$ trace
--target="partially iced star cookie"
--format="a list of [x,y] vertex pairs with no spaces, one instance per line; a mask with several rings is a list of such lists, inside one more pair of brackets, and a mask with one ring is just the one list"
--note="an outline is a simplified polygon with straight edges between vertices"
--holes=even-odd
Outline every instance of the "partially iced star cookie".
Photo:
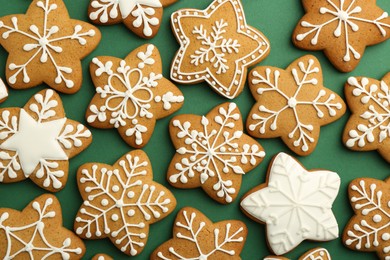
[[96,89],[96,94],[93,98],[86,113],[86,118],[89,124],[97,128],[116,128],[125,142],[134,147],[140,148],[146,145],[151,137],[157,120],[171,114],[180,109],[184,102],[184,98],[180,90],[162,75],[162,64],[160,54],[157,48],[151,44],[141,46],[129,54],[125,59],[121,59],[113,57],[97,57],[93,59],[90,65],[91,76]]
[[29,178],[39,186],[49,191],[54,192],[58,191],[64,188],[68,178],[69,159],[77,155],[89,146],[92,140],[91,132],[83,125],[75,121],[66,118],[64,109],[59,95],[50,89],[39,92],[32,97],[23,108],[6,108],[0,109],[0,183],[10,183],[22,181]]
[[244,246],[247,234],[247,228],[243,222],[236,220],[228,220],[215,223],[211,222],[208,218],[199,211],[193,208],[187,207],[180,210],[176,217],[173,229],[173,238],[159,246],[152,254],[150,260],[177,260],[206,259],[212,260],[227,259],[241,259],[240,254]]
[[172,212],[176,205],[176,201],[173,195],[168,189],[153,181],[152,167],[146,153],[140,150],[136,150],[126,154],[116,162],[113,166],[99,163],[89,163],[84,165],[79,168],[77,175],[78,186],[82,197],[84,201],[78,213],[74,223],[74,228],[77,235],[84,239],[96,239],[109,238],[115,246],[125,254],[134,256],[142,252],[148,239],[149,225],[160,221]]
[[298,47],[307,50],[323,50],[325,54],[334,66],[339,70],[343,72],[350,72],[358,65],[364,53],[366,47],[380,43],[386,40],[390,37],[390,19],[387,12],[384,11],[376,5],[376,0],[302,0],[303,6],[306,12],[305,16],[299,22],[293,34],[293,43]]
[[45,194],[35,199],[20,212],[12,209],[0,208],[0,259],[7,259],[81,259],[85,253],[85,247],[83,241],[75,234],[62,226],[62,217],[61,206],[55,196],[49,194]]
[[247,119],[247,130],[250,135],[259,138],[271,138],[280,137],[287,146],[298,155],[305,156],[313,152],[318,142],[320,134],[320,127],[331,123],[337,120],[345,113],[346,107],[341,97],[331,90],[324,87],[321,66],[318,60],[314,56],[308,55],[296,60],[285,70],[274,67],[258,67],[251,71],[249,77],[249,83],[252,94],[257,102],[253,107]]
[[305,240],[324,241],[332,240],[337,238],[339,234],[338,224],[332,211],[332,205],[338,193],[340,185],[340,178],[336,173],[324,170],[308,171],[302,166],[292,157],[284,153],[279,153],[272,161],[267,174],[267,182],[249,191],[243,198],[241,202],[241,208],[246,215],[255,221],[266,224],[267,241],[271,251],[278,255],[282,255],[292,250]]
[[9,84],[12,88],[19,89],[25,89],[34,87],[39,85],[45,83],[57,91],[69,94],[75,93],[80,89],[82,82],[82,70],[80,61],[96,48],[100,40],[101,36],[99,30],[95,27],[82,21],[74,20],[70,18],[65,5],[62,0],[33,0],[26,14],[18,14],[6,16],[0,18],[0,43],[9,53],[6,68],[6,77]]
[[247,68],[261,61],[267,57],[270,51],[270,44],[264,35],[256,29],[250,26],[246,22],[245,15],[240,0],[214,0],[206,10],[183,9],[178,11],[173,14],[171,19],[173,32],[180,44],[180,48],[172,64],[171,73],[171,78],[179,83],[186,84],[193,84],[205,81],[219,94],[230,99],[237,97],[242,91],[244,87],[247,75]]

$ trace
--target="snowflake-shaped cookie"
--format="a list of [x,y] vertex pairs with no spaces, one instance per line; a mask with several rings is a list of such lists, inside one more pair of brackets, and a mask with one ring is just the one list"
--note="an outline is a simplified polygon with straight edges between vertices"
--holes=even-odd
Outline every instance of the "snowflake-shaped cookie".
[[348,191],[349,191],[350,202],[355,214],[345,228],[343,236],[343,242],[349,249],[365,252],[376,252],[380,259],[389,260],[390,258],[390,178],[385,181],[382,181],[370,178],[362,178],[354,180],[350,183]]
[[179,89],[169,81],[162,76],[162,65],[160,55],[158,49],[153,45],[144,45],[130,53],[124,60],[113,57],[98,57],[93,59],[90,68],[92,79],[96,88],[97,93],[92,100],[87,111],[86,116],[88,123],[97,128],[116,128],[124,140],[130,145],[134,147],[140,148],[146,145],[152,135],[157,119],[165,117],[175,112],[182,106],[184,99]]
[[157,33],[160,27],[163,14],[163,7],[167,7],[178,0],[91,0],[88,11],[90,20],[95,24],[104,25],[111,25],[113,24],[122,23],[140,37],[148,39],[153,38]]
[[214,224],[204,215],[199,211],[195,209],[187,207],[182,209],[177,215],[173,229],[173,238],[161,245],[152,253],[150,260],[193,260],[197,259],[201,260],[206,259],[212,260],[223,259],[241,259],[239,256],[244,246],[247,234],[247,228],[243,222],[235,220],[228,220],[219,222]]
[[55,192],[61,190],[66,185],[68,174],[68,160],[81,152],[88,147],[92,140],[91,132],[84,126],[75,121],[66,118],[60,97],[52,89],[47,89],[39,92],[33,96],[23,108],[6,108],[0,109],[0,183],[9,183],[22,181],[29,178],[39,186],[49,191]]
[[243,9],[240,1],[234,0],[216,0],[205,10],[184,9],[176,12],[172,15],[172,25],[173,31],[181,46],[172,64],[171,73],[171,78],[177,82],[184,84],[193,84],[205,81],[219,94],[230,99],[237,97],[242,91],[246,80],[248,67],[261,61],[269,54],[270,48],[270,44],[263,34],[254,28],[247,25]]
[[338,70],[345,72],[350,72],[357,66],[365,50],[366,46],[374,45],[386,40],[390,37],[390,19],[387,12],[385,12],[376,5],[376,0],[321,0],[317,1],[307,0],[302,0],[303,5],[307,13],[301,20],[294,31],[293,37],[293,41],[296,46],[303,49],[312,50],[323,50],[327,57]]
[[[311,250],[310,250],[298,258],[298,260],[331,260],[331,257],[328,251],[324,248],[315,248]],[[265,260],[289,260],[288,258],[280,256],[268,256],[263,259]]]
[[80,89],[82,81],[82,71],[80,59],[84,58],[96,47],[100,40],[100,33],[97,28],[87,23],[77,20],[70,19],[65,5],[62,0],[33,0],[25,16],[20,14],[7,16],[0,18],[0,43],[9,53],[6,70],[6,78],[11,87],[18,89],[23,89],[30,88],[45,83],[55,90],[69,94],[77,92]]
[[85,246],[81,239],[77,237],[74,233],[62,227],[62,219],[61,206],[55,196],[47,194],[39,197],[33,201],[21,212],[12,209],[0,208],[0,259],[81,259],[85,252]]
[[377,150],[382,156],[386,160],[390,163],[390,91],[389,87],[390,83],[390,74],[387,74],[381,81],[373,79],[362,77],[357,78],[353,77],[349,78],[345,86],[345,93],[348,104],[351,111],[352,115],[347,124],[344,132],[343,141],[348,148],[358,151],[366,151]]
[[243,210],[248,216],[256,221],[267,225],[267,237],[268,243],[272,251],[277,255],[282,255],[290,251],[299,245],[303,240],[327,241],[338,238],[338,225],[332,211],[332,204],[338,194],[340,183],[340,178],[336,173],[323,170],[308,171],[299,164],[295,159],[284,153],[279,153],[273,160],[268,172],[267,183],[261,185],[255,188],[245,195],[241,202],[241,206]]
[[143,249],[148,237],[149,225],[159,221],[172,212],[176,205],[176,200],[169,190],[157,183],[153,181],[152,167],[146,154],[140,150],[135,150],[125,155],[116,162],[113,166],[102,164],[92,163],[86,164],[79,168],[77,175],[79,189],[84,201],[77,215],[74,225],[75,230],[78,235],[84,239],[94,239],[109,238],[114,244],[119,249],[126,254],[134,256],[140,253]]
[[326,125],[340,118],[345,112],[345,105],[342,99],[335,93],[323,86],[322,72],[319,61],[313,56],[307,55],[295,61],[285,70],[273,67],[258,67],[250,72],[249,82],[252,93],[257,102],[252,109],[247,120],[247,128],[250,135],[259,138],[270,138],[281,137],[284,142],[291,150],[300,155],[307,155],[314,151],[318,141],[320,133],[320,126]]
[[242,175],[254,169],[262,160],[265,154],[260,144],[250,137],[243,133],[243,126],[240,111],[235,103],[225,103],[215,108],[209,112],[207,116],[187,115],[181,115],[173,118],[171,122],[170,131],[171,138],[174,145],[177,150],[168,170],[168,180],[170,184],[178,188],[193,188],[200,187],[214,199],[221,203],[230,203],[237,197],[241,184]]

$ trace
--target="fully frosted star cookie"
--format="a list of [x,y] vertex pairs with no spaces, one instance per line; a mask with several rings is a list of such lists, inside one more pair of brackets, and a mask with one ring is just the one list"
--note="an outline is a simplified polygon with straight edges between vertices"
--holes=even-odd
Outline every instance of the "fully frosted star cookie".
[[176,153],[168,169],[168,180],[174,187],[186,189],[200,187],[212,198],[220,203],[231,203],[237,196],[241,185],[242,175],[252,170],[262,161],[265,154],[263,149],[260,144],[250,137],[243,133],[243,127],[241,115],[239,110],[235,103],[225,103],[211,110],[206,116],[190,115],[182,115],[174,117],[171,121],[170,128],[170,133],[172,141],[176,149]]
[[313,56],[308,55],[296,60],[285,70],[273,67],[258,67],[251,71],[249,77],[249,83],[252,94],[257,102],[252,109],[247,120],[247,129],[249,134],[258,138],[270,138],[281,137],[284,143],[293,151],[299,155],[305,156],[313,152],[317,144],[319,138],[321,126],[332,123],[338,119],[344,114],[346,109],[343,101],[337,94],[323,86],[322,70],[319,61]]
[[253,189],[244,196],[241,202],[241,207],[245,214],[252,219],[258,222],[266,224],[267,238],[268,244],[271,250],[277,255],[282,255],[292,250],[304,240],[327,241],[337,239],[339,230],[337,222],[332,211],[332,205],[338,193],[340,185],[340,178],[336,173],[324,170],[308,171],[298,163],[295,159],[284,153],[279,153],[273,160],[269,168],[267,176],[267,182]]
[[81,259],[85,252],[85,246],[81,239],[77,237],[74,233],[66,229],[62,225],[62,217],[61,206],[55,196],[47,194],[34,199],[22,212],[11,209],[0,208],[0,259]]
[[381,81],[374,79],[362,77],[350,77],[345,86],[345,95],[352,114],[345,128],[343,138],[343,142],[349,149],[357,151],[368,151],[377,150],[386,161],[390,162],[390,92],[389,88],[390,84],[390,74],[387,74]]
[[365,252],[376,252],[379,258],[386,260],[390,259],[390,177],[385,181],[378,180],[370,178],[361,178],[355,180],[350,183],[348,190],[351,205],[355,213],[345,228],[342,239],[345,246],[353,250]]
[[82,70],[80,60],[85,57],[97,47],[101,37],[99,30],[95,27],[87,23],[77,20],[70,19],[65,5],[62,0],[33,0],[25,15],[19,14],[7,16],[0,18],[0,43],[9,53],[6,68],[6,77],[10,86],[16,89],[25,89],[34,87],[43,83],[60,92],[71,94],[76,92],[80,89],[82,82]]
[[0,103],[4,102],[8,97],[8,90],[7,86],[6,86],[1,78],[0,79]]
[[64,109],[59,95],[52,90],[50,89],[41,91],[33,96],[23,108],[6,108],[0,109],[0,183],[9,183],[22,181],[29,178],[39,186],[49,191],[54,192],[61,190],[67,182],[68,176],[69,159],[77,155],[89,146],[92,140],[92,136],[90,131],[80,123],[66,118]]
[[77,174],[78,184],[79,189],[84,202],[77,215],[74,225],[74,229],[79,236],[84,239],[96,239],[109,238],[116,247],[126,254],[134,256],[142,252],[147,241],[149,230],[149,225],[161,220],[171,213],[176,206],[176,202],[175,198],[170,191],[161,185],[153,181],[152,167],[146,154],[140,150],[135,150],[125,155],[116,162],[113,166],[99,163],[89,163],[80,167]]
[[[311,250],[310,250],[297,259],[299,260],[331,260],[331,257],[328,251],[324,248],[315,248]],[[268,256],[263,259],[265,260],[289,260],[288,258],[280,256]]]
[[230,99],[237,97],[242,91],[246,80],[248,67],[261,61],[269,54],[270,48],[270,44],[264,35],[254,28],[247,25],[243,9],[240,0],[214,0],[206,10],[183,9],[178,11],[173,14],[171,19],[173,31],[181,46],[172,64],[171,73],[171,78],[177,82],[184,84],[193,84],[205,81],[219,94]]
[[158,247],[152,254],[150,260],[174,260],[207,259],[211,260],[226,259],[241,259],[240,254],[245,244],[247,233],[247,228],[243,222],[235,220],[228,220],[215,223],[211,222],[207,217],[197,210],[188,207],[181,209],[176,218],[173,229],[173,238]]
[[366,47],[372,45],[380,43],[386,40],[390,37],[390,20],[388,13],[379,8],[376,4],[376,0],[302,0],[303,6],[306,12],[305,16],[299,22],[293,34],[293,42],[298,47],[307,50],[323,50],[325,54],[334,66],[339,70],[343,72],[350,72],[358,65]]
[[113,57],[97,57],[93,59],[90,66],[90,70],[93,82],[96,88],[96,94],[93,98],[86,113],[86,118],[89,124],[94,127],[106,129],[109,128],[116,128],[125,142],[134,147],[140,148],[146,145],[151,137],[157,120],[171,114],[180,109],[183,103],[184,99],[180,90],[162,75],[162,64],[159,51],[154,45],[144,45],[130,53],[125,59],[121,59]]

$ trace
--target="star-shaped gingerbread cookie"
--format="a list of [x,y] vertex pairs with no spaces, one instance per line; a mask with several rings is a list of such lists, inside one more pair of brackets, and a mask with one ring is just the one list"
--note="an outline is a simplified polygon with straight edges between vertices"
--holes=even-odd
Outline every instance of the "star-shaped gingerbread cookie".
[[96,128],[116,128],[126,143],[136,148],[140,148],[146,145],[151,137],[156,123],[156,120],[167,116],[180,109],[183,103],[184,99],[180,90],[162,75],[162,65],[159,50],[153,45],[144,45],[130,53],[125,59],[121,59],[113,57],[97,57],[92,60],[90,67],[91,76],[97,93],[93,98],[86,113],[87,122]]
[[390,37],[390,19],[387,12],[385,12],[376,5],[376,0],[301,0],[306,12],[305,16],[300,20],[293,34],[293,42],[298,47],[307,50],[323,50],[325,54],[334,66],[339,70],[343,72],[350,72],[358,65],[366,47],[383,42]]
[[[298,260],[331,260],[331,257],[328,251],[324,248],[315,248],[308,251],[298,258]],[[291,259],[281,256],[268,256],[263,259],[264,260],[289,260]]]
[[59,95],[49,88],[34,95],[23,108],[6,108],[0,109],[0,183],[7,183],[18,182],[29,178],[39,186],[49,191],[54,192],[61,190],[67,183],[69,159],[75,156],[88,147],[92,140],[92,136],[90,131],[80,123],[66,118],[63,106]]
[[249,134],[258,138],[270,138],[281,137],[284,143],[293,151],[298,154],[303,156],[308,155],[313,152],[317,144],[320,133],[320,126],[334,122],[344,114],[346,109],[345,104],[341,98],[337,94],[323,86],[322,72],[320,63],[314,56],[308,55],[295,61],[285,70],[273,67],[258,67],[251,71],[249,77],[249,83],[252,94],[257,102],[252,109],[247,120],[247,129]]
[[172,64],[171,73],[171,78],[179,83],[186,84],[193,84],[205,81],[219,94],[230,99],[237,97],[242,91],[246,80],[248,67],[261,61],[269,54],[270,49],[270,45],[265,36],[256,29],[248,25],[246,21],[244,12],[240,0],[214,0],[206,10],[183,9],[178,11],[173,14],[171,19],[173,32],[180,44],[180,48]]
[[33,0],[26,14],[21,14],[11,15],[0,18],[0,43],[9,53],[6,68],[6,77],[10,86],[16,89],[25,89],[34,87],[43,83],[47,84],[52,88],[60,92],[71,94],[76,92],[80,89],[82,82],[82,70],[80,60],[85,57],[97,47],[101,37],[99,30],[95,27],[82,21],[71,19],[62,0]]

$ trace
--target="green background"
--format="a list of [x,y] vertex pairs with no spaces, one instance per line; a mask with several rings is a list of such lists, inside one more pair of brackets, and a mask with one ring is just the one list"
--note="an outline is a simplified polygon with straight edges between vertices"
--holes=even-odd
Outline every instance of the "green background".
[[[259,140],[267,154],[263,163],[251,172],[245,175],[238,199],[229,205],[220,205],[208,197],[201,189],[187,190],[179,190],[172,187],[166,182],[166,170],[175,152],[168,134],[168,124],[172,116],[158,122],[151,140],[144,150],[149,156],[153,166],[154,180],[171,189],[179,203],[174,212],[163,220],[151,226],[149,239],[143,252],[132,259],[148,259],[150,254],[154,249],[172,236],[172,225],[177,212],[184,206],[191,206],[200,210],[215,222],[228,219],[238,219],[245,222],[249,230],[247,242],[240,256],[244,259],[261,259],[269,254],[266,243],[264,225],[258,224],[245,217],[239,208],[239,198],[255,186],[264,182],[267,166],[273,156],[282,151],[292,154],[279,139]],[[84,115],[95,89],[92,84],[89,74],[88,66],[93,57],[103,55],[124,58],[131,51],[144,43],[153,43],[158,47],[162,56],[165,77],[169,77],[170,63],[178,47],[170,28],[170,14],[181,8],[192,8],[205,9],[212,0],[180,0],[179,2],[165,9],[162,25],[158,35],[152,40],[144,40],[137,37],[121,24],[112,26],[101,26],[102,40],[96,50],[83,60],[84,79],[82,89],[74,95],[61,95],[68,118],[85,123]],[[310,156],[298,158],[308,169],[321,168],[336,171],[340,175],[342,182],[340,192],[334,204],[334,212],[339,224],[340,234],[353,213],[348,201],[347,188],[350,181],[359,177],[387,178],[390,172],[389,165],[375,152],[353,152],[345,148],[341,141],[342,132],[349,115],[349,111],[339,121],[322,128],[321,135],[317,148]],[[260,64],[285,68],[294,60],[308,53],[294,47],[291,42],[291,35],[295,26],[304,13],[299,0],[242,0],[248,23],[262,31],[271,42],[271,54]],[[119,136],[116,130],[102,130],[90,128],[93,134],[93,143],[88,149],[70,161],[69,178],[67,186],[61,191],[55,194],[61,202],[65,227],[72,229],[74,218],[82,202],[77,188],[75,176],[78,167],[87,162],[98,162],[111,164],[131,149]],[[352,73],[344,74],[339,72],[332,66],[321,52],[312,53],[319,59],[323,67],[325,86],[343,96],[343,85],[349,76],[365,76],[380,79],[390,70],[390,41],[368,48],[359,65]],[[199,85],[179,86],[185,97],[184,107],[175,114],[205,114],[214,107],[228,100],[215,93],[203,82]],[[34,198],[46,192],[27,180],[16,184],[0,184],[0,207],[8,207],[21,210]],[[286,256],[292,259],[296,259],[307,250],[319,246],[327,248],[334,259],[376,259],[375,254],[355,252],[343,247],[341,239],[328,242],[304,242]],[[98,253],[106,253],[117,259],[127,258],[107,239],[85,241],[87,247],[86,260]],[[18,91],[10,90],[10,98],[1,107],[23,106],[32,95],[46,87],[42,86],[28,90]],[[0,16],[25,12],[31,2],[27,0],[0,0]],[[87,21],[88,0],[65,0],[71,17]],[[254,101],[247,86],[242,94],[234,100],[240,108],[245,119]],[[4,78],[4,71],[7,55],[4,49],[0,49],[0,76]],[[390,12],[390,0],[378,0],[378,5]]]

